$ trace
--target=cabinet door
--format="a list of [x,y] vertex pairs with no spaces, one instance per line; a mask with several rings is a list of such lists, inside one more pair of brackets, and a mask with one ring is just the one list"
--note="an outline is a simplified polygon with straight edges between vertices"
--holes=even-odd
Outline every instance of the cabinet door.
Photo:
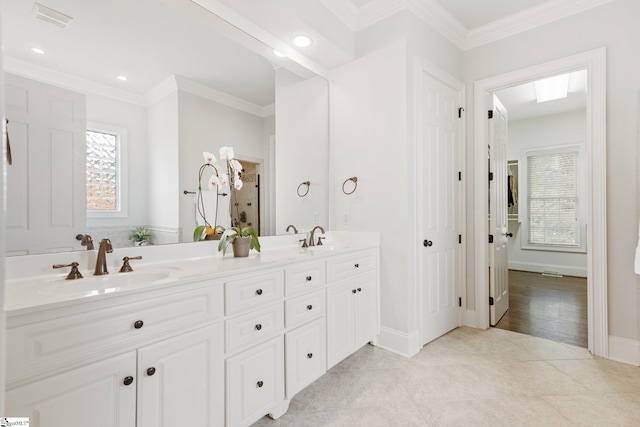
[[226,393],[227,400],[226,425],[236,427],[248,426],[265,415],[279,403],[284,400],[284,338],[280,336],[261,345],[249,349],[227,360],[226,370],[227,374]]
[[327,369],[329,369],[348,356],[353,352],[355,339],[355,327],[354,323],[355,315],[355,310],[356,288],[353,281],[350,281],[327,288]]
[[374,339],[377,334],[377,306],[375,274],[370,273],[355,279],[355,287],[357,291],[355,302],[356,300],[355,318],[356,328],[355,347],[356,349]]
[[286,384],[287,399],[291,399],[298,392],[321,376],[326,372],[326,322],[324,318],[320,318],[286,334]]
[[138,427],[171,427],[179,425],[197,427],[213,427],[222,425],[224,421],[224,380],[223,327],[221,322],[154,344],[138,349]]
[[[22,386],[8,391],[6,395],[6,414],[17,417],[29,417],[31,427],[55,427],[59,426],[72,427],[136,427],[136,353],[133,351],[128,353]],[[132,383],[124,380],[129,376]]]

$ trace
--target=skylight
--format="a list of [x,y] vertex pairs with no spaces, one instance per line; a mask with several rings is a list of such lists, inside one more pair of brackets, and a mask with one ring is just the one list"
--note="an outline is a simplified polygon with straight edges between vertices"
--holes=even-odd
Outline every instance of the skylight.
[[536,81],[535,82],[535,86],[537,101],[539,103],[566,98],[568,95],[568,89],[570,74],[564,74]]

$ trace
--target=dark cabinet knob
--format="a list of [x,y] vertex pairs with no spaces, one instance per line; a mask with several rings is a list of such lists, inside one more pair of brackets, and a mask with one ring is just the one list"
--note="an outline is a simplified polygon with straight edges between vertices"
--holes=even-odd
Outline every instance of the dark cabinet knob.
[[357,262],[354,266],[354,268],[359,268],[359,264]]
[[509,232],[505,234],[507,238],[508,237],[513,237],[513,234],[510,232]]
[[357,292],[356,289],[353,289],[352,292],[354,294]]
[[143,327],[144,323],[142,320],[139,320],[134,323],[134,327],[135,329],[139,329]]
[[311,359],[313,357],[313,353],[308,353],[307,356],[308,359]]
[[357,291],[360,292],[362,291],[362,288],[357,288]]
[[306,281],[311,281],[312,280],[312,276],[307,276],[306,279]]
[[146,372],[148,376],[153,376],[155,374],[156,370],[156,368],[155,367],[151,367],[149,368],[148,368]]
[[262,295],[263,292],[262,289],[258,289],[257,291],[256,289],[256,294],[258,295]]
[[257,385],[258,389],[259,388],[263,387],[264,384],[263,381],[258,381],[256,385]]
[[259,331],[260,330],[262,329],[262,325],[261,324],[257,324],[256,326],[255,324],[255,329]]
[[307,305],[307,310],[312,310],[313,306],[311,305]]
[[132,376],[128,376],[124,378],[123,382],[125,386],[128,386],[132,384],[134,380],[134,378]]
[[431,247],[433,244],[433,242],[429,240],[424,240],[423,245],[426,247]]

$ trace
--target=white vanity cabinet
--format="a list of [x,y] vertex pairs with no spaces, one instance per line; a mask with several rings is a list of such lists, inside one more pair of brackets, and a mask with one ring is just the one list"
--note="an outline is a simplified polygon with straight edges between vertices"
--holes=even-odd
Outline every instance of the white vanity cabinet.
[[377,314],[378,310],[377,285],[377,254],[373,249],[330,259],[327,263],[327,275],[328,279],[327,296],[327,364],[328,370],[347,357],[367,342],[374,341],[378,334],[378,325]]

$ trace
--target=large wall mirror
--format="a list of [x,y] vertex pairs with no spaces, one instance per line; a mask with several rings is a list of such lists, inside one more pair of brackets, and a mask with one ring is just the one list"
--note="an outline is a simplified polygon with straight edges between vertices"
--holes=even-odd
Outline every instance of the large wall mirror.
[[[289,59],[276,57],[270,48],[189,0],[4,0],[2,6],[6,98],[5,102],[13,162],[7,169],[7,256],[87,249],[75,238],[90,234],[95,241],[108,236],[117,247],[133,245],[129,237],[137,226],[147,228],[152,244],[193,242],[193,231],[201,221],[197,208],[197,187],[202,186],[208,221],[227,227],[231,224],[230,209],[242,226],[250,225],[262,235],[284,234],[289,223],[303,231],[328,222],[328,82]],[[243,187],[232,200],[229,196],[215,197],[209,189],[207,171],[199,184],[199,168],[205,163],[202,152],[211,152],[218,158],[220,147],[233,147],[236,159],[243,163]],[[218,202],[218,221],[210,218]],[[301,183],[306,194],[300,197]]]

